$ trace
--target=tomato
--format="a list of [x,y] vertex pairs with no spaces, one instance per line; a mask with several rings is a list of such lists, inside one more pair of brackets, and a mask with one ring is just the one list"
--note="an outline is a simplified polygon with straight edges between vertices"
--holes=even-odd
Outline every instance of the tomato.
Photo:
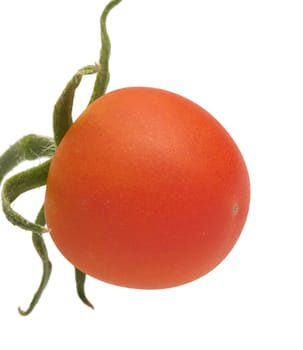
[[132,87],[117,90],[104,95],[91,104],[75,122],[64,137],[53,158],[48,176],[45,203],[46,221],[55,244],[65,257],[80,270],[100,280],[125,287],[152,289],[172,287],[192,281],[208,273],[222,261],[234,246],[243,228],[249,208],[250,190],[248,171],[240,151],[231,137],[218,121],[202,108],[189,100],[174,93],[154,88]]

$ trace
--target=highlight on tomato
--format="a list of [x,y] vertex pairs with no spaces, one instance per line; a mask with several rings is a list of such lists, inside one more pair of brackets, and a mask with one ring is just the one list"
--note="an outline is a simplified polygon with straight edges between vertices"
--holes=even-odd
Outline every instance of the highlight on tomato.
[[[26,135],[9,147],[0,157],[0,182],[2,186],[2,205],[4,214],[9,221],[20,228],[31,232],[33,245],[41,260],[43,272],[36,292],[27,308],[18,308],[20,315],[29,315],[38,303],[48,283],[53,268],[44,239],[48,232],[61,253],[74,267],[76,287],[79,298],[88,306],[93,307],[85,292],[85,283],[87,274],[110,284],[126,287],[142,289],[157,289],[174,287],[196,280],[209,272],[224,260],[236,243],[244,226],[248,214],[250,198],[250,185],[247,167],[239,149],[230,135],[213,116],[197,104],[173,92],[151,87],[126,87],[106,93],[109,80],[109,62],[111,45],[106,26],[107,17],[110,11],[123,0],[111,0],[104,9],[100,17],[101,47],[98,63],[85,66],[78,70],[67,84],[54,106],[53,115],[53,136],[49,137],[33,134]],[[15,210],[12,204],[23,193],[46,185],[45,199],[34,223]],[[73,104],[76,90],[85,75],[96,75],[95,82],[88,106],[79,118],[74,122],[72,116]],[[20,162],[39,159],[38,165],[5,178]]]

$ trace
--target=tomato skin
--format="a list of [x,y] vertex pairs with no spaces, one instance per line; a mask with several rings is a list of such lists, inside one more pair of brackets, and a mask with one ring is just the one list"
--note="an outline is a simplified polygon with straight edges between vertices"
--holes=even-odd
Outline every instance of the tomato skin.
[[152,289],[172,287],[192,281],[208,273],[223,260],[234,246],[243,228],[248,212],[250,197],[250,188],[248,172],[242,156],[234,141],[218,121],[198,105],[176,94],[155,88],[131,87],[110,92],[92,103],[76,121],[62,140],[52,161],[47,183],[45,206],[46,220],[53,240],[61,252],[71,263],[84,272],[100,280],[126,287]]

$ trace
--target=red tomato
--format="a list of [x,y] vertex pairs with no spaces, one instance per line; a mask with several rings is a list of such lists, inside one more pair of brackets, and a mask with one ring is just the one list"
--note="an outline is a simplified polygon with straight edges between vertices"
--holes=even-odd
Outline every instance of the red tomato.
[[121,89],[104,95],[89,106],[69,130],[60,144],[51,164],[47,185],[45,204],[46,219],[54,242],[65,257],[80,270],[98,279],[121,286],[149,289],[172,287],[194,280],[209,272],[224,259],[237,241],[247,217],[250,194],[249,176],[242,156],[234,141],[217,120],[196,104],[174,93],[153,88],[135,87]]

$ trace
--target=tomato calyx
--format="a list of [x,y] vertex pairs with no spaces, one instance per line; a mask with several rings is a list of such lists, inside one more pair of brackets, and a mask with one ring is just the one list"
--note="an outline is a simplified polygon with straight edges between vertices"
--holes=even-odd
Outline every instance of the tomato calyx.
[[[2,203],[3,211],[8,221],[22,229],[32,232],[32,241],[35,249],[41,260],[43,269],[41,280],[39,286],[30,303],[29,307],[25,310],[18,308],[19,313],[24,316],[30,314],[37,304],[41,297],[43,292],[47,285],[52,271],[52,265],[49,259],[47,248],[44,241],[43,234],[47,233],[49,229],[45,226],[44,205],[42,205],[35,222],[29,221],[12,208],[12,203],[21,195],[26,192],[40,187],[46,185],[49,167],[53,156],[59,144],[67,131],[73,123],[72,114],[75,92],[81,82],[83,76],[94,74],[96,75],[93,91],[89,100],[89,104],[105,93],[109,82],[109,62],[111,47],[110,41],[106,25],[107,17],[111,10],[123,0],[112,0],[105,7],[100,18],[101,44],[100,56],[98,63],[86,66],[78,70],[68,83],[59,98],[55,104],[53,112],[53,138],[32,134],[23,137],[7,149],[0,157],[0,185],[4,179],[16,166],[25,161],[44,160],[42,163],[27,170],[18,173],[5,180],[2,189]],[[75,268],[75,276],[77,293],[81,301],[88,306],[93,308],[93,306],[87,298],[85,292],[85,287],[86,274]]]

